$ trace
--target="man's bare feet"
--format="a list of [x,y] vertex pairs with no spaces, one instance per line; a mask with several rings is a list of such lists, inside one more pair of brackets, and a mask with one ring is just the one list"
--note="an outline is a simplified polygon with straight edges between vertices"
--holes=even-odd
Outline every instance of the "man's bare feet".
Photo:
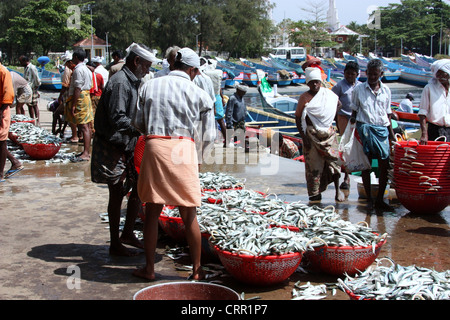
[[144,245],[143,242],[136,238],[137,237],[127,238],[122,236],[120,239],[121,243],[135,247],[135,248],[144,249]]
[[335,201],[338,202],[344,202],[345,200],[345,198],[341,193],[337,192],[335,197]]
[[110,247],[109,252],[110,255],[117,256],[131,257],[139,255],[142,252],[140,252],[136,250],[129,249],[122,245],[120,246],[114,247]]
[[134,276],[145,279],[148,281],[154,281],[155,279],[155,275],[154,273],[150,273],[145,269],[147,268],[139,268],[141,269],[136,269],[133,273]]

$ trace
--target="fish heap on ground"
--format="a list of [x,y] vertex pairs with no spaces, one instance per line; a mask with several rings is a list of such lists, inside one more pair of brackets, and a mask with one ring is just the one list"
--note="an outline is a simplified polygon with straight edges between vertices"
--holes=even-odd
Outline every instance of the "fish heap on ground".
[[[362,300],[450,300],[450,270],[443,272],[438,272],[434,270],[426,268],[414,266],[405,267],[398,264],[388,258],[383,258],[377,261],[377,265],[369,268],[363,272],[352,278],[347,275],[344,280],[338,278],[338,285],[342,290],[352,294]],[[390,261],[391,266],[384,266],[379,264],[384,260]]]

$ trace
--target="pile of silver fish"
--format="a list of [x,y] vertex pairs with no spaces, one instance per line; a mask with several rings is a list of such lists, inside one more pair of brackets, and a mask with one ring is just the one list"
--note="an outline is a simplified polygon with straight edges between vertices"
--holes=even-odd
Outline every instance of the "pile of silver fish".
[[28,116],[19,114],[14,114],[16,115],[11,115],[11,121],[14,122],[29,121],[31,121],[36,120]]
[[18,140],[20,143],[35,144],[57,144],[62,143],[62,139],[53,135],[46,130],[36,126],[30,123],[24,122],[17,122],[11,124],[10,128],[10,132],[16,135]]
[[[360,299],[383,300],[450,300],[450,270],[443,272],[438,272],[434,270],[426,268],[414,266],[405,267],[397,264],[388,258],[383,258],[378,260],[376,266],[370,267],[366,270],[353,278],[348,276],[343,280],[338,278],[338,285],[343,291],[347,290],[352,293]],[[380,265],[384,260],[388,260],[391,264],[388,266]]]
[[200,176],[201,189],[210,189],[214,190],[234,188],[241,187],[245,184],[245,180],[240,180],[232,176],[225,173],[219,172],[208,172],[204,173],[200,173],[199,178]]
[[[312,285],[309,281],[305,284],[301,285],[299,280],[299,282],[295,283],[294,288],[293,290],[292,288],[292,300],[318,300],[326,298],[327,290],[327,286],[324,284],[316,285]],[[335,293],[335,291],[333,291],[333,296]]]

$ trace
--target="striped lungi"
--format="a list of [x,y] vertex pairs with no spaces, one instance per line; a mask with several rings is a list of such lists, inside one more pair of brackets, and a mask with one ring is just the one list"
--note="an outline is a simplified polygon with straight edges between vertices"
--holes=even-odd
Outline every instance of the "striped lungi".
[[194,141],[189,138],[177,138],[154,136],[147,136],[146,143],[138,180],[138,193],[142,202],[147,203],[161,204],[186,207],[199,207],[201,204],[201,190],[199,176],[197,151]]
[[83,124],[87,124],[93,121],[94,119],[91,99],[89,91],[82,91],[76,105],[75,116],[73,115],[71,111],[74,101],[72,96],[67,99],[66,105],[65,116],[65,120],[71,123],[78,125]]

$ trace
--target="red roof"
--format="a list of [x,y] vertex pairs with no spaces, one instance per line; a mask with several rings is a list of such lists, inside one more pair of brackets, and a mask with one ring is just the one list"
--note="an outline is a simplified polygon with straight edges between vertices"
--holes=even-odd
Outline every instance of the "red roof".
[[[87,37],[89,38],[84,39],[73,45],[73,47],[88,47],[92,46],[92,39],[91,37]],[[93,37],[94,46],[106,46],[106,41],[100,38],[95,35],[93,35]],[[110,44],[107,45],[110,46]]]

